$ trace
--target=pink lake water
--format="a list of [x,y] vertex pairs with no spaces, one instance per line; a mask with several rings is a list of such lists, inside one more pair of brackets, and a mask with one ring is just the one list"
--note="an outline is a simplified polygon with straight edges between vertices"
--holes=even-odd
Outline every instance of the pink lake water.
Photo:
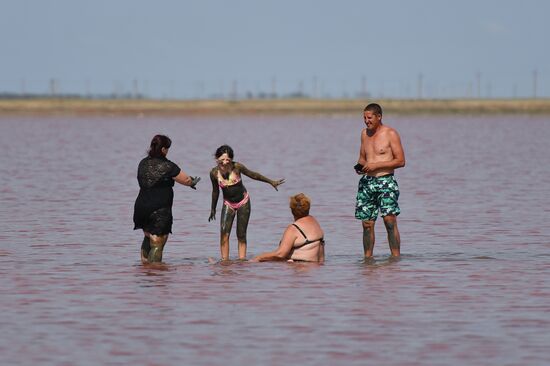
[[[402,241],[402,259],[391,262],[382,221],[377,222],[375,262],[362,262],[361,225],[353,216],[358,177],[352,168],[357,159],[362,118],[358,116],[200,117],[0,117],[0,244],[0,356],[4,365],[368,365],[550,365],[550,118],[527,116],[437,116],[425,117],[385,116],[385,122],[400,131],[408,166],[395,172],[401,189],[399,225]],[[326,231],[326,264],[209,262],[208,257],[219,257],[219,221],[208,223],[211,187],[208,177],[215,149],[224,142],[233,146],[236,160],[271,178],[287,178],[277,193],[269,185],[243,178],[252,200],[252,214],[248,231],[249,257],[274,248],[290,219],[288,196],[302,191],[312,198],[312,211]],[[175,186],[174,225],[161,268],[146,268],[139,263],[140,232],[132,230],[133,203],[138,192],[136,169],[155,133],[169,134],[173,141],[169,157],[188,173],[204,178],[195,192],[184,186]],[[235,231],[231,237],[231,257],[237,257]]]

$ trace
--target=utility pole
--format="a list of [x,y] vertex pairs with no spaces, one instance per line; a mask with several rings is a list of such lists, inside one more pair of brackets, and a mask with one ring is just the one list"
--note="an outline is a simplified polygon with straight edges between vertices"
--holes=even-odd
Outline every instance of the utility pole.
[[533,98],[536,99],[537,97],[537,88],[538,70],[536,69],[534,70],[533,71]]
[[230,96],[230,99],[235,100],[237,99],[238,95],[238,85],[236,80],[233,80],[232,85]]
[[133,98],[136,99],[138,98],[139,92],[138,87],[138,83],[137,79],[134,79],[133,82]]
[[318,80],[316,75],[314,76],[313,76],[312,97],[313,98],[318,98]]
[[271,82],[271,97],[272,99],[276,99],[277,97],[277,80],[275,76],[273,76]]
[[479,71],[476,73],[477,91],[477,97],[478,99],[481,98],[481,74]]
[[86,79],[85,82],[85,93],[87,94],[85,94],[87,98],[91,98],[90,83],[89,79]]
[[422,99],[423,97],[423,92],[422,94],[423,88],[423,74],[421,73],[418,74],[417,85],[417,99]]
[[143,90],[143,94],[145,98],[148,98],[149,96],[149,81],[147,80],[144,81]]
[[218,84],[219,84],[218,90],[219,96],[219,98],[224,99],[226,98],[225,91],[225,87],[224,82],[223,80],[219,80]]
[[50,96],[52,96],[52,97],[56,95],[58,91],[58,87],[56,79],[52,78],[53,79],[50,79],[49,87],[50,91]]
[[199,100],[200,99],[205,99],[206,91],[206,89],[205,82],[201,80],[198,83]]
[[362,76],[361,83],[361,92],[360,97],[363,98],[367,98],[367,80],[366,76]]
[[174,80],[170,80],[169,84],[170,94],[170,99],[176,99],[175,93],[176,85],[175,87],[175,82]]
[[113,95],[115,99],[118,99],[120,96],[120,82],[116,80],[114,81],[113,82]]

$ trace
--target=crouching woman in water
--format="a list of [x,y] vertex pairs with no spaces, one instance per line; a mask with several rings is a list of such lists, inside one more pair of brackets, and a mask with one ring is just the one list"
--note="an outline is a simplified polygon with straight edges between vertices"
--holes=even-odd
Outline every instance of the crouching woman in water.
[[139,194],[135,202],[133,219],[135,225],[134,230],[143,229],[144,237],[141,248],[141,259],[143,264],[148,263],[161,262],[163,250],[172,228],[173,217],[172,212],[174,181],[195,189],[195,185],[200,181],[200,177],[190,177],[174,163],[166,158],[171,144],[171,139],[163,135],[157,135],[152,138],[148,155],[139,163],[137,177],[140,189]]
[[240,163],[233,161],[234,153],[231,147],[227,145],[222,145],[216,150],[215,155],[217,166],[212,169],[210,173],[210,177],[212,184],[212,193],[211,212],[208,221],[215,220],[216,208],[219,196],[219,188],[222,189],[224,202],[221,214],[220,225],[220,248],[222,260],[229,260],[229,238],[235,216],[237,216],[237,228],[238,250],[239,259],[246,259],[247,242],[246,238],[247,230],[251,209],[250,199],[247,191],[242,182],[241,173],[255,180],[269,183],[276,191],[278,186],[284,183],[284,179],[276,180],[271,180],[256,172],[250,170]]
[[285,260],[292,261],[324,262],[324,233],[316,219],[309,214],[311,202],[309,198],[301,192],[300,194],[290,197],[290,208],[295,221],[287,227],[279,244],[278,248],[274,251],[261,254],[251,260],[261,262],[266,261],[281,261]]

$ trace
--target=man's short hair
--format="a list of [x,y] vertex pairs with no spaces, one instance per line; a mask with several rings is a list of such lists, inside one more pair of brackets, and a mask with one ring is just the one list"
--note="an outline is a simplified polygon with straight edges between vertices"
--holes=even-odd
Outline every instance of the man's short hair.
[[384,114],[382,112],[382,108],[379,104],[375,103],[370,103],[365,107],[364,112],[369,111],[370,111],[376,114],[380,115]]

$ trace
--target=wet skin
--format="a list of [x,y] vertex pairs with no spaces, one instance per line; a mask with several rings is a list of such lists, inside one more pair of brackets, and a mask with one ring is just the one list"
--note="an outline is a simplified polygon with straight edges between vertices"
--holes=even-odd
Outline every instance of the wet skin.
[[151,248],[150,244],[150,240],[149,237],[145,236],[144,237],[141,247],[141,258],[142,262],[147,262],[148,256]]
[[[382,124],[382,115],[369,110],[365,110],[363,114],[364,122],[366,126],[366,130],[362,134],[360,152],[358,162],[364,168],[357,174],[365,174],[371,176],[380,176],[393,173],[395,169],[400,168],[405,166],[405,158],[402,145],[397,131]],[[388,215],[383,218],[387,233],[388,238],[388,242],[392,256],[397,257],[400,255],[400,238],[395,215]],[[363,221],[363,245],[365,258],[372,258],[375,239],[374,230],[374,221]]]
[[242,206],[236,211],[230,207],[223,205],[221,214],[220,223],[221,232],[220,235],[221,251],[222,259],[229,259],[229,239],[234,219],[237,215],[237,231],[238,247],[239,259],[246,259],[247,241],[246,234],[251,211],[251,205],[250,200],[246,204]]
[[[383,219],[386,229],[388,238],[388,242],[392,256],[396,257],[400,256],[400,235],[398,230],[396,216],[394,215],[386,215]],[[362,221],[363,229],[363,243],[365,258],[369,258],[373,256],[373,252],[375,240],[375,233],[374,231],[375,221]]]
[[[212,196],[211,211],[209,221],[215,220],[216,207],[219,196],[219,192],[218,171],[223,179],[229,179],[229,176],[233,173],[241,178],[240,182],[231,186],[227,186],[222,188],[224,200],[234,203],[240,202],[244,197],[246,189],[242,183],[242,175],[243,174],[252,179],[268,183],[273,186],[276,190],[279,185],[284,183],[284,179],[274,181],[256,172],[250,170],[240,163],[231,161],[225,153],[217,159],[218,165],[211,170],[210,175],[212,186]],[[247,247],[246,234],[251,210],[250,197],[248,202],[236,211],[224,204],[222,210],[220,228],[220,248],[222,260],[229,260],[229,238],[235,214],[237,215],[237,234],[239,259],[245,259]]]
[[168,234],[162,235],[156,235],[148,233],[144,231],[145,236],[142,243],[141,250],[141,260],[143,264],[150,263],[157,263],[162,261],[163,250],[168,238]]

